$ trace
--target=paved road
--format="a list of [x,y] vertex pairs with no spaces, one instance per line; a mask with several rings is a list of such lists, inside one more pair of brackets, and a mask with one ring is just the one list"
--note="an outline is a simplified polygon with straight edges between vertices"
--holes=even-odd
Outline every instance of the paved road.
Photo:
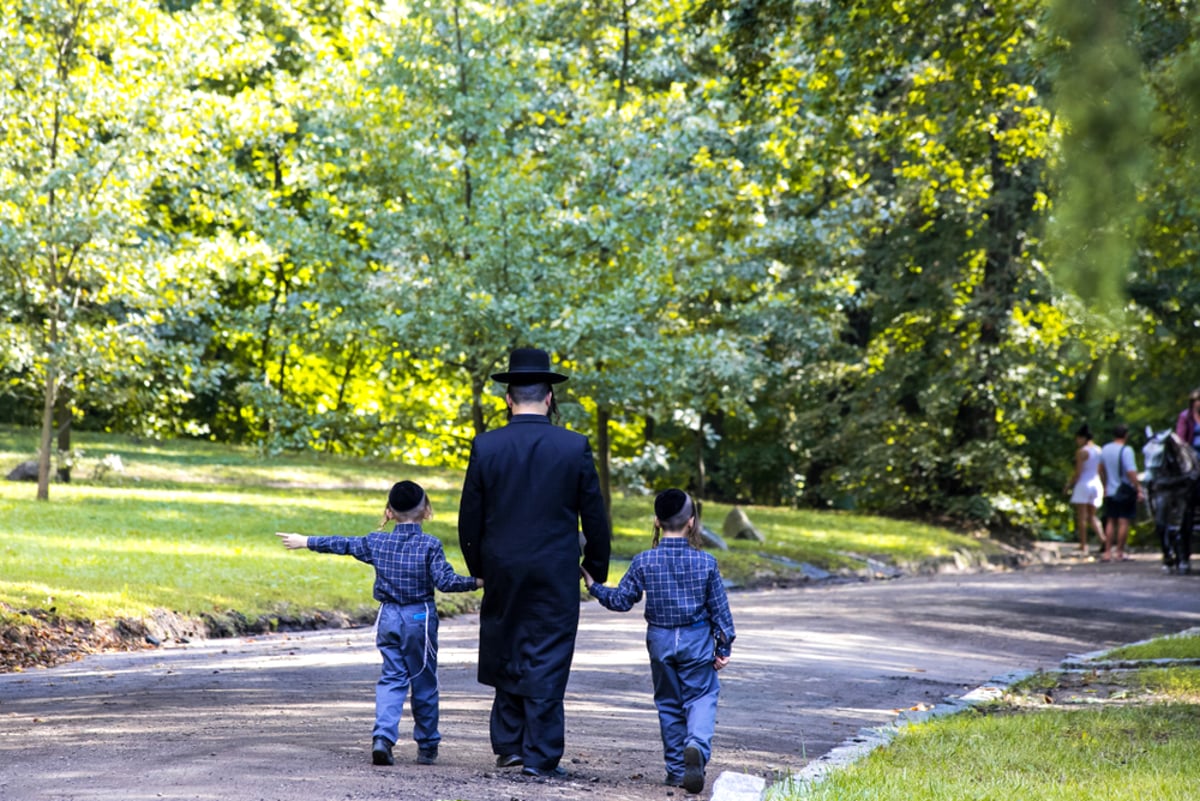
[[[567,703],[569,780],[544,784],[494,769],[487,739],[488,693],[474,681],[475,619],[444,620],[441,633],[442,758],[433,768],[415,766],[412,742],[400,743],[395,768],[373,768],[367,759],[378,659],[369,631],[353,630],[194,643],[129,654],[102,655],[54,669],[0,676],[0,800],[185,799],[328,801],[335,799],[461,799],[465,801],[530,801],[589,798],[640,801],[683,797],[662,785],[661,757],[639,614],[619,615],[586,603]],[[738,635],[732,664],[723,674],[721,709],[710,779],[725,769],[767,776],[798,769],[859,730],[893,721],[896,710],[960,694],[1012,669],[1052,668],[1066,656],[1200,625],[1200,577],[1164,577],[1151,557],[1125,564],[1062,566],[974,576],[944,576],[731,595]]]

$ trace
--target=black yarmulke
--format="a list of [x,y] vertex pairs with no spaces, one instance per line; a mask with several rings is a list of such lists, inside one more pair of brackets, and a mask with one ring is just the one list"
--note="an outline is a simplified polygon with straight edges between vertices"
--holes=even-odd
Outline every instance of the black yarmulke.
[[669,489],[660,493],[656,497],[654,507],[656,517],[661,521],[667,521],[682,511],[688,499],[687,494],[678,489]]
[[425,496],[423,488],[414,482],[406,480],[395,484],[389,492],[388,505],[395,513],[402,513],[411,511],[421,504]]

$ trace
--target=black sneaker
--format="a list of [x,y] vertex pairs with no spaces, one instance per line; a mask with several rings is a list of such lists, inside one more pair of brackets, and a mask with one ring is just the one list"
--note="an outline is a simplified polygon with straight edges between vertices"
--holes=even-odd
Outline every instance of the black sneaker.
[[432,765],[437,761],[438,755],[438,750],[437,745],[429,748],[422,748],[418,750],[417,763],[423,765]]
[[689,793],[696,794],[703,790],[705,782],[705,761],[703,756],[696,746],[688,745],[684,750],[684,759],[685,769],[682,784],[683,789]]
[[502,754],[497,756],[495,765],[499,768],[504,768],[519,767],[523,765],[523,757],[519,754]]
[[394,760],[392,752],[393,744],[383,737],[377,737],[373,739],[372,752],[372,761],[375,766],[394,765]]

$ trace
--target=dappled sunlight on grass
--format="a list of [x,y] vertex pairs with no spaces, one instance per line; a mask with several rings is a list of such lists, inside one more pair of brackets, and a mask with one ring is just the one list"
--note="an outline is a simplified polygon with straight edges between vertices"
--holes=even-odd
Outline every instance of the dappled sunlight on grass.
[[[76,464],[72,484],[51,484],[50,503],[38,503],[32,483],[0,482],[0,514],[6,536],[0,543],[0,602],[19,608],[44,607],[47,596],[96,619],[144,612],[159,607],[186,614],[231,608],[251,618],[285,606],[311,611],[356,608],[371,603],[372,569],[348,557],[286,552],[272,533],[283,530],[309,535],[363,536],[380,525],[388,487],[401,478],[417,479],[429,493],[436,514],[423,528],[443,542],[446,555],[459,573],[466,573],[457,537],[457,512],[462,472],[309,454],[266,457],[254,450],[194,441],[152,442],[78,431],[72,443],[86,454]],[[767,542],[734,541],[718,556],[726,579],[739,586],[800,580],[799,563],[807,562],[832,570],[863,567],[852,554],[900,560],[921,559],[981,547],[976,540],[939,528],[844,513],[748,507],[744,508]],[[608,583],[619,581],[633,555],[651,546],[652,496],[613,497],[613,562]],[[0,426],[0,459],[25,460],[36,446],[35,432]],[[95,481],[91,469],[105,453],[119,454],[127,470]],[[706,502],[703,522],[719,534],[730,505]]]

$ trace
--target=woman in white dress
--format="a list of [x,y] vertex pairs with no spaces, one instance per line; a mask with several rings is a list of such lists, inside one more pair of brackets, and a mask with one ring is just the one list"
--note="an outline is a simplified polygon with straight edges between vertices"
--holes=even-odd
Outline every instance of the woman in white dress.
[[1104,487],[1098,472],[1101,450],[1094,442],[1088,426],[1085,422],[1075,434],[1076,448],[1074,473],[1064,490],[1070,494],[1070,501],[1075,511],[1076,528],[1079,538],[1079,550],[1082,555],[1088,552],[1087,538],[1089,529],[1095,529],[1101,550],[1103,550],[1105,542],[1104,532],[1097,517],[1096,511],[1103,501]]

